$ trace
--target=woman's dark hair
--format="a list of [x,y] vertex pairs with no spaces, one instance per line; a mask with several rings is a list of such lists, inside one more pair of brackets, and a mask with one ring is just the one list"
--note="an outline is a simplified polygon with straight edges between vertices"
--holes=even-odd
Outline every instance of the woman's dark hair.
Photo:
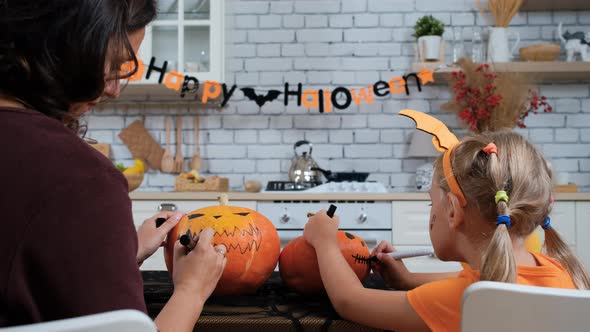
[[[128,60],[138,63],[128,38],[128,33],[138,30],[148,24],[156,15],[155,0],[0,0],[0,94],[5,97],[16,99],[31,108],[63,122],[70,127],[77,128],[77,120],[67,113],[71,103],[91,101],[101,96],[104,90],[106,78],[118,78],[120,65]],[[110,72],[105,73],[105,63],[110,63]]]

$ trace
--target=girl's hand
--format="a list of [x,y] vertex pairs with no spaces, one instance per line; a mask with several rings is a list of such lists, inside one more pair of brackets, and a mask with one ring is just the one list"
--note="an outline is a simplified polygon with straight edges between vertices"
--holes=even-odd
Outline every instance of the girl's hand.
[[[144,221],[137,232],[138,240],[138,246],[137,261],[139,265],[146,259],[152,255],[162,244],[168,233],[180,220],[185,215],[182,213],[176,212],[162,212]],[[158,218],[165,218],[166,220],[158,229],[156,226],[156,222],[154,221]]]
[[381,241],[377,247],[372,252],[372,256],[377,256],[379,262],[372,263],[372,267],[373,271],[381,276],[389,286],[397,290],[403,290],[407,289],[407,278],[409,278],[411,274],[407,269],[402,261],[392,258],[388,253],[394,252],[395,248],[387,241]]
[[339,217],[335,215],[332,218],[328,216],[326,210],[321,210],[313,216],[309,218],[305,226],[303,235],[306,241],[312,246],[317,249],[318,245],[325,244],[337,244],[337,236],[339,220]]
[[211,243],[214,233],[213,228],[206,228],[200,233],[196,247],[191,251],[187,253],[186,248],[176,241],[174,249],[173,280],[175,290],[181,291],[196,296],[196,299],[204,302],[213,292],[223,272],[227,260],[225,256],[227,250],[224,245],[218,245],[214,247]]

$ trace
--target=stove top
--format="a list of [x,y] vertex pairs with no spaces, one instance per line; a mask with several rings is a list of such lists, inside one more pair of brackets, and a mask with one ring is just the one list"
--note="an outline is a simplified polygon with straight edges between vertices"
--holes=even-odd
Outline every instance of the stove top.
[[329,182],[324,184],[318,183],[309,183],[295,184],[294,182],[282,181],[269,181],[265,190],[267,192],[284,192],[319,193],[326,193],[330,192],[339,193],[358,193],[362,192],[371,193],[385,193],[389,192],[384,184],[376,182]]
[[296,184],[295,182],[285,181],[269,181],[266,187],[266,191],[301,191],[312,188],[317,186],[322,184],[318,182],[312,182]]

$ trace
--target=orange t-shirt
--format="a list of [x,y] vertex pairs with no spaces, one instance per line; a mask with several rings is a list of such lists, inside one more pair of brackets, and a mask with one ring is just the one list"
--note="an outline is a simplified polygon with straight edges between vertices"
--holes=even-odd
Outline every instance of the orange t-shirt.
[[[467,287],[480,280],[479,271],[471,269],[468,265],[464,265],[464,270],[459,273],[458,277],[429,283],[407,292],[407,297],[411,306],[429,327],[433,331],[460,331],[461,305],[463,293]],[[540,266],[517,266],[518,279],[517,284],[558,288],[576,288],[569,274],[557,261],[543,254],[532,253]]]

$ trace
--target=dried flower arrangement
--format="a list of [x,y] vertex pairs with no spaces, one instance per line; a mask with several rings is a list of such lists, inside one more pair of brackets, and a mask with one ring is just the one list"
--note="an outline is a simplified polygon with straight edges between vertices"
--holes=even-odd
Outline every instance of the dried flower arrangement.
[[541,96],[532,88],[530,80],[525,75],[516,73],[494,73],[489,64],[481,64],[475,63],[469,58],[462,58],[456,63],[460,70],[452,72],[451,85],[454,99],[442,105],[442,109],[456,113],[465,122],[469,129],[477,133],[488,131],[494,131],[504,128],[512,129],[516,126],[526,128],[524,120],[531,112],[537,114],[539,110],[545,112],[552,112],[553,108],[548,104],[545,96]]
[[492,25],[496,27],[508,27],[510,22],[519,10],[523,4],[525,0],[487,0],[487,5],[493,19],[493,25],[490,21],[486,15],[482,4],[480,0],[476,0],[479,10],[484,19],[488,25]]

